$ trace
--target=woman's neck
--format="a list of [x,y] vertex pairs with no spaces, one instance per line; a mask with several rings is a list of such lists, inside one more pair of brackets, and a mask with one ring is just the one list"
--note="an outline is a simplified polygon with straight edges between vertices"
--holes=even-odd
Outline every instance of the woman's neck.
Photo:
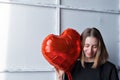
[[94,62],[94,58],[89,58],[85,57],[85,62]]

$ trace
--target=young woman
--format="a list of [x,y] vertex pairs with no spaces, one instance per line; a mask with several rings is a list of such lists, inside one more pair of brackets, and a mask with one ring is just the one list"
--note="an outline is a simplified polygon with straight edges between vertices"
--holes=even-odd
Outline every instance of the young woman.
[[[85,29],[81,35],[82,47],[82,52],[80,58],[76,63],[72,70],[71,69],[72,80],[119,80],[117,71],[116,66],[112,63],[108,61],[108,55],[103,39],[99,30],[95,28],[88,28],[86,29]],[[58,78],[58,80],[68,80],[67,75],[65,75],[64,71],[60,70],[57,69],[56,71]]]

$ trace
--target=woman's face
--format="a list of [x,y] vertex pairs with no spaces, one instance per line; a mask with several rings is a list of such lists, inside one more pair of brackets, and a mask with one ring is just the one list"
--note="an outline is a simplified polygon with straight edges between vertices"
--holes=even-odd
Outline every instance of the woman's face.
[[98,40],[94,37],[87,37],[85,40],[85,45],[84,43],[83,51],[85,55],[85,58],[89,60],[91,59],[94,60],[96,54],[98,49]]

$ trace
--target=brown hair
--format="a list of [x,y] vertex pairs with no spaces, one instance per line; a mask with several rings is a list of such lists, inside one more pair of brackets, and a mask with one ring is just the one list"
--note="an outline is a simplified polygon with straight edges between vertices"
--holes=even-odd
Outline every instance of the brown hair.
[[[95,37],[97,40],[98,38],[98,49],[97,53],[95,57],[94,64],[93,63],[92,68],[96,68],[103,64],[107,61],[108,57],[108,53],[106,49],[106,47],[103,40],[102,36],[100,32],[97,28],[89,28],[85,29],[81,35],[82,48],[83,46],[84,48],[85,39],[90,36]],[[84,52],[82,51],[80,59],[81,59],[81,63],[84,68],[85,66],[84,65],[85,59]]]

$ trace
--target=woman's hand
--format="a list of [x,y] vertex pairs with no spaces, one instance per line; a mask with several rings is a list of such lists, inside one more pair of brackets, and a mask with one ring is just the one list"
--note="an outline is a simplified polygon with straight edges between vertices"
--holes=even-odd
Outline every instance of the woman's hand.
[[63,80],[63,76],[65,72],[63,70],[55,68],[57,70],[55,70],[58,80]]

